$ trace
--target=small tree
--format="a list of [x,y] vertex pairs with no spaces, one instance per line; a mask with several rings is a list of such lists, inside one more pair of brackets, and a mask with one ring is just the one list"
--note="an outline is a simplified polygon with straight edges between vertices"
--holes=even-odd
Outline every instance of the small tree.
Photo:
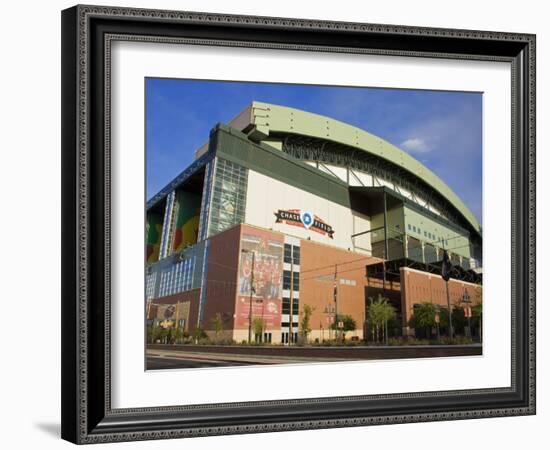
[[185,338],[187,334],[183,328],[184,327],[177,327],[175,331],[175,341],[177,344],[181,344]]
[[379,343],[380,332],[387,343],[388,335],[388,322],[393,321],[396,317],[396,309],[389,303],[389,299],[379,294],[376,300],[372,297],[369,298],[370,302],[367,318],[372,331],[373,340]]
[[[430,302],[424,302],[418,305],[415,305],[413,315],[409,321],[409,325],[417,330],[424,330],[425,334],[429,337],[431,336],[431,329],[436,326],[436,315],[438,311],[436,305]],[[440,313],[440,317],[442,316]]]
[[482,300],[482,291],[479,286],[475,291],[475,295],[473,304],[472,308],[472,312],[473,326],[479,330],[480,342],[482,339],[482,317],[483,313]]
[[196,344],[200,343],[198,342],[200,341],[207,338],[207,335],[205,331],[199,326],[197,326],[194,331],[193,333],[193,337],[195,341]]
[[152,343],[156,343],[157,340],[160,340],[162,344],[163,332],[163,328],[159,326],[154,326],[152,330]]
[[466,319],[463,305],[458,302],[453,305],[452,316],[453,326],[453,330],[454,334],[462,334],[465,332],[465,328],[467,324],[467,317]]
[[216,313],[212,320],[211,320],[215,335],[215,340],[217,343],[219,334],[223,329],[223,323],[222,316],[220,313]]
[[259,317],[255,317],[252,322],[252,329],[256,339],[255,338],[256,342],[261,342],[263,339],[263,335],[265,327],[265,321]]
[[310,323],[312,312],[315,310],[310,305],[304,304],[302,311],[300,325],[300,332],[305,342],[307,341],[308,336],[311,331],[311,327]]
[[[356,328],[356,323],[352,316],[341,314],[337,314],[335,323],[331,324],[331,329],[338,331],[340,329],[343,333],[343,338],[345,341],[345,333],[349,331],[354,331]],[[342,322],[344,328],[338,328],[338,323]]]

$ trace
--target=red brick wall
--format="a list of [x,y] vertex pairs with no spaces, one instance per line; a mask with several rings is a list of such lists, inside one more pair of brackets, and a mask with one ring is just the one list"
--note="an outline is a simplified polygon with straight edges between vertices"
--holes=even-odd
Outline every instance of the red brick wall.
[[203,328],[210,331],[213,327],[212,320],[218,312],[223,315],[223,329],[233,329],[234,325],[234,319],[238,266],[240,243],[241,226],[236,226],[211,238],[209,243],[205,298],[203,320]]
[[[431,302],[447,308],[447,299],[445,282],[439,274],[430,274],[412,269],[406,268],[400,268],[402,284],[401,282],[402,311],[404,311],[403,318],[403,326],[406,326],[412,315],[414,304],[426,302]],[[471,283],[451,279],[449,282],[449,293],[451,306],[459,302],[467,289],[471,301],[475,302],[481,286]]]
[[[306,240],[301,240],[300,287],[300,312],[306,303],[314,308],[310,324],[312,329],[319,330],[321,323],[326,331],[330,328],[331,321],[325,310],[328,305],[334,306],[333,298],[335,265],[337,265],[337,301],[338,314],[351,315],[356,322],[357,329],[362,330],[365,312],[365,297],[367,282],[365,275],[365,265],[379,260],[377,258],[316,243]],[[343,284],[339,281],[343,279],[352,281],[356,285]]]

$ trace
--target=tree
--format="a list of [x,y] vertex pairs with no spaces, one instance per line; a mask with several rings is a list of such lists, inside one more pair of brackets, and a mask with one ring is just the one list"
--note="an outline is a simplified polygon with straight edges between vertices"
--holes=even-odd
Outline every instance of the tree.
[[212,320],[211,320],[215,335],[215,340],[218,341],[218,338],[219,334],[223,329],[223,323],[222,316],[220,313],[216,313]]
[[[415,305],[413,315],[409,321],[409,325],[417,330],[423,330],[429,338],[431,335],[431,329],[436,326],[436,321],[435,317],[438,312],[437,306],[430,302],[424,302],[420,304]],[[446,316],[444,314],[440,314],[440,317]]]
[[477,287],[475,291],[475,295],[473,304],[472,308],[472,312],[473,326],[479,329],[479,333],[480,341],[482,340],[482,317],[483,313],[482,300],[482,291],[481,287]]
[[382,333],[385,342],[387,342],[388,336],[388,323],[396,318],[396,309],[389,303],[389,299],[379,294],[376,300],[372,297],[369,297],[370,304],[368,308],[367,319],[371,328],[373,340],[379,341],[380,333]]
[[310,305],[304,304],[302,311],[300,325],[300,332],[305,342],[307,342],[308,335],[311,331],[310,321],[312,313],[315,310]]
[[188,333],[182,328],[184,327],[177,327],[175,331],[175,342],[179,344],[183,343],[186,337],[187,338],[188,337]]
[[252,322],[252,329],[257,341],[261,342],[262,340],[265,327],[265,322],[262,318],[258,317],[255,317]]
[[465,333],[465,328],[467,324],[467,319],[465,315],[464,309],[464,305],[457,301],[453,306],[452,316],[453,326],[453,330],[454,334],[461,334]]
[[[356,328],[356,323],[352,316],[341,314],[337,314],[335,323],[331,324],[331,329],[336,330],[341,330],[343,333],[343,338],[345,341],[345,333],[349,331],[354,331]],[[344,328],[338,328],[338,323],[342,322]]]
[[198,342],[204,339],[207,338],[207,335],[205,331],[199,326],[197,326],[194,331],[193,333],[193,337],[195,341],[195,343],[200,343]]
[[154,326],[152,330],[152,343],[156,343],[157,339],[158,341],[159,339],[162,344],[163,333],[164,329],[162,327],[158,326]]

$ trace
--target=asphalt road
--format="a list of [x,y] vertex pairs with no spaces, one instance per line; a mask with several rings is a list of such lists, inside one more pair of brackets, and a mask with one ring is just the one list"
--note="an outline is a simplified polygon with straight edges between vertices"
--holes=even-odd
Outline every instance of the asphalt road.
[[170,353],[162,356],[173,356],[190,357],[195,354],[197,358],[205,358],[212,354],[213,359],[228,360],[234,360],[238,357],[250,359],[249,363],[256,363],[258,359],[268,358],[281,359],[331,360],[362,360],[385,359],[418,358],[450,357],[459,356],[477,356],[482,354],[482,346],[478,344],[474,345],[434,345],[412,346],[344,346],[337,347],[299,346],[288,347],[280,346],[237,346],[195,345],[173,345],[149,344],[147,348],[148,352],[153,354]]
[[178,358],[162,357],[148,355],[147,357],[146,366],[147,370],[175,369],[188,368],[222,367],[250,365],[251,363],[222,360],[202,360]]

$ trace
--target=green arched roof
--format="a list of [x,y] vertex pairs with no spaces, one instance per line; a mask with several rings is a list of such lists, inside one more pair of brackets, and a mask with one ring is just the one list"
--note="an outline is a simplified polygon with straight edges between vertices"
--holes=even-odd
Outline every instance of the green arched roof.
[[232,126],[245,130],[250,125],[254,126],[253,130],[248,130],[252,137],[261,140],[269,139],[270,134],[283,133],[300,135],[327,140],[357,148],[386,160],[401,167],[422,180],[439,193],[456,208],[464,218],[480,235],[481,227],[474,215],[458,196],[438,176],[417,160],[402,150],[381,138],[356,127],[328,117],[284,106],[276,105],[255,101],[231,122]]

